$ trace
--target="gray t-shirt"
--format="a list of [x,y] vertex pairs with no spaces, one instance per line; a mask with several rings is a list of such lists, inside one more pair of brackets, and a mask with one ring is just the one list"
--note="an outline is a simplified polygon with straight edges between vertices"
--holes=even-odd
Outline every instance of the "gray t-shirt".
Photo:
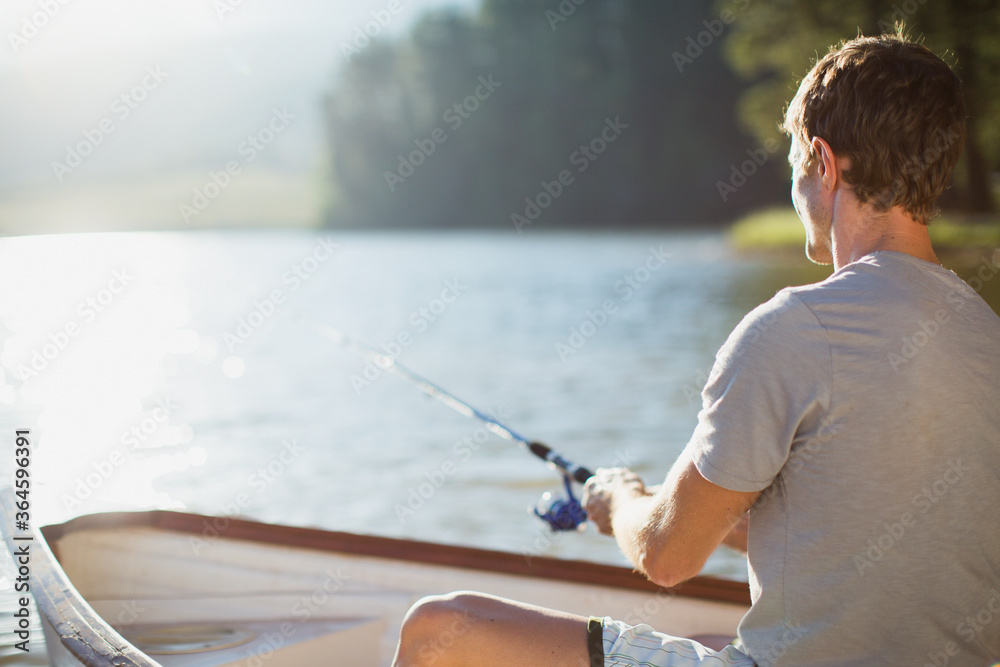
[[750,513],[748,554],[753,605],[738,629],[742,648],[762,666],[865,665],[980,665],[1000,655],[1000,320],[974,290],[948,270],[902,253],[877,251],[839,270],[822,283],[783,290],[743,319],[720,350],[703,395],[703,408],[688,451],[704,478],[733,491],[764,491]]

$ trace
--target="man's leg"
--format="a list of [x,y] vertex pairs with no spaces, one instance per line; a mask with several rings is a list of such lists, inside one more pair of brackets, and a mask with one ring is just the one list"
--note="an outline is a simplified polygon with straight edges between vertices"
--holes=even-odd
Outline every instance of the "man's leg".
[[403,625],[394,663],[395,667],[476,665],[480,666],[543,665],[555,667],[590,667],[587,643],[587,618],[479,593],[461,592],[424,598],[409,611]]

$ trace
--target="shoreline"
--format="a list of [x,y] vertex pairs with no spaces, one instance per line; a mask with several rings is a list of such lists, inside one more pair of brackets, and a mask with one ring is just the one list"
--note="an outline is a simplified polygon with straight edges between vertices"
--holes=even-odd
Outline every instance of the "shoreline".
[[[752,254],[775,254],[802,253],[806,240],[803,226],[793,208],[768,208],[752,213],[735,221],[726,232],[728,243],[737,251]],[[946,212],[930,222],[929,229],[933,246],[940,255],[955,261],[976,261],[985,254],[994,255],[1000,248],[1000,216],[964,216]]]

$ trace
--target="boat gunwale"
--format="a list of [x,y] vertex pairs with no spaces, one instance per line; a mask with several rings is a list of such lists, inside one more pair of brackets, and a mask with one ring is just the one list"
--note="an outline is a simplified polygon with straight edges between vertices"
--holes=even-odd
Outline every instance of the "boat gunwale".
[[663,593],[673,596],[751,606],[749,583],[700,575],[670,589],[663,588],[636,572],[624,567],[587,561],[520,555],[514,553],[464,546],[267,523],[232,517],[217,517],[164,510],[132,512],[109,512],[79,516],[64,523],[45,526],[41,530],[58,559],[58,540],[74,532],[104,529],[145,527],[201,536],[205,539],[226,538],[296,548],[457,568],[646,592]]
[[12,522],[16,511],[13,488],[7,487],[0,492],[0,504],[2,508],[2,532],[12,557],[18,545],[30,544],[29,594],[34,598],[39,613],[51,629],[58,634],[60,643],[65,650],[87,667],[163,667],[159,663],[140,651],[123,637],[95,611],[76,589],[61,566],[48,541],[45,528],[32,531],[32,540],[16,540]]

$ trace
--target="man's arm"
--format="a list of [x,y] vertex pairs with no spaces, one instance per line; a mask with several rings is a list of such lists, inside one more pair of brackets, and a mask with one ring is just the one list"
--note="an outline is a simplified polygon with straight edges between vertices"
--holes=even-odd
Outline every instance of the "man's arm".
[[[738,520],[723,540],[723,544],[745,555],[748,550],[748,535],[749,513],[746,513]],[[654,495],[660,490],[663,485],[662,484],[650,487],[646,487],[647,495]]]
[[744,514],[725,537],[722,543],[729,547],[742,553],[746,554],[748,550],[748,526],[749,514]]
[[706,480],[685,453],[675,463],[662,486],[653,494],[649,494],[637,476],[626,469],[600,470],[586,485],[585,505],[589,515],[603,533],[614,535],[621,549],[637,569],[657,584],[672,587],[699,573],[710,555],[724,540],[731,546],[745,550],[745,515],[760,493],[731,491]]

